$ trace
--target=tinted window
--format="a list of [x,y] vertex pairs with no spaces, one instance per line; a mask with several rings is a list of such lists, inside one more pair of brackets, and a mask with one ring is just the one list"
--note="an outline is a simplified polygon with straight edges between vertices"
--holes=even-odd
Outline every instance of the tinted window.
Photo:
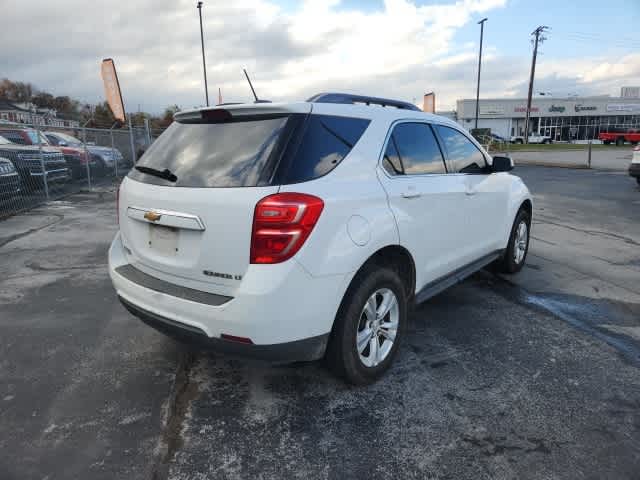
[[395,175],[404,174],[404,170],[397,151],[393,137],[390,137],[387,146],[383,160],[383,166],[387,172],[391,175]]
[[363,134],[370,122],[369,120],[354,118],[312,114],[308,116],[292,139],[284,157],[275,182],[286,184],[304,182],[324,175],[334,169],[351,150]]
[[392,137],[398,152],[400,161],[404,169],[404,173],[408,175],[413,174],[437,174],[446,172],[442,155],[434,135],[431,129],[427,124],[419,123],[403,123],[396,126],[393,130]]
[[25,145],[28,143],[27,142],[22,136],[19,132],[13,131],[1,131],[2,136],[12,142],[18,144]]
[[178,177],[174,183],[133,169],[130,174],[131,178],[149,183],[182,187],[231,187],[256,186],[261,182],[264,169],[288,120],[288,116],[261,120],[224,123],[187,123],[173,122],[163,134],[154,142],[140,159],[136,165],[162,170],[168,169]]
[[469,173],[476,173],[481,172],[486,165],[484,156],[478,148],[464,135],[455,129],[438,125],[436,127],[441,138],[442,138],[448,158],[456,172]]
[[260,119],[238,120],[215,123],[201,123],[189,119],[188,123],[175,122],[155,141],[138,162],[136,166],[147,167],[162,171],[168,169],[178,178],[175,183],[134,169],[128,176],[139,181],[167,186],[190,187],[244,187],[275,184],[299,183],[319,177],[331,171],[350,151],[369,124],[369,120],[319,115],[293,114]]

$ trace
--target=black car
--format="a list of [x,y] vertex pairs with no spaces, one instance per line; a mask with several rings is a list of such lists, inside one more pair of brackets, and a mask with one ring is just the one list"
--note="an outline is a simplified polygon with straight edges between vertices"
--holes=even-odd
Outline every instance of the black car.
[[13,163],[8,159],[0,157],[0,199],[18,194],[21,190],[21,179]]
[[24,188],[29,191],[39,190],[43,188],[43,163],[47,178],[48,183],[69,181],[71,177],[71,173],[63,154],[57,149],[50,147],[41,147],[42,151],[42,159],[39,147],[32,146],[25,146],[14,144],[5,138],[0,136],[0,157],[6,158],[12,162],[19,174]]

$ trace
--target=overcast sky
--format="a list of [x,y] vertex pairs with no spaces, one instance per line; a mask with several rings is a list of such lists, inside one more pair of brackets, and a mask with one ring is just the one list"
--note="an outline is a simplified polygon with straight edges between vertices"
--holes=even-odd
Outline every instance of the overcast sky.
[[[260,97],[275,100],[304,99],[319,91],[347,91],[419,102],[424,92],[436,91],[438,109],[454,109],[456,99],[475,97],[479,27],[475,22],[487,16],[480,97],[525,96],[531,59],[530,32],[541,23],[552,27],[540,52],[535,89],[559,96],[599,94],[618,95],[622,85],[640,85],[640,36],[636,33],[640,20],[640,0],[581,1],[579,7],[557,0],[308,0],[204,0],[203,16],[210,98],[214,102],[221,87],[224,101],[243,101],[252,98],[241,69],[247,67]],[[110,57],[115,60],[127,110],[161,111],[165,106],[176,103],[185,109],[204,103],[198,15],[195,0],[112,0],[108,2],[80,0],[30,1],[0,0],[3,24],[0,46],[0,77],[30,82],[57,95],[69,95],[91,103],[104,100],[99,68],[101,58]]]

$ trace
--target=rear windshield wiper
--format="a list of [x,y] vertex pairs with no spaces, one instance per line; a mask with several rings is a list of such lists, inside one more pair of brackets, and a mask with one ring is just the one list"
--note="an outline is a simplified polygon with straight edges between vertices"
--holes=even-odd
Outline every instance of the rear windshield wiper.
[[155,176],[175,183],[177,180],[177,176],[168,169],[160,170],[149,167],[141,166],[135,166],[135,169],[143,173]]

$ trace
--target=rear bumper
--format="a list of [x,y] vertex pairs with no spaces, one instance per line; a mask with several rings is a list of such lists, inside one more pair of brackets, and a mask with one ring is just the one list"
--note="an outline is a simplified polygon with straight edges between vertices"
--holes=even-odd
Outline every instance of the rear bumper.
[[640,163],[631,163],[628,171],[630,176],[635,177],[640,177]]
[[[109,272],[118,296],[129,311],[157,329],[171,336],[230,353],[269,360],[286,361],[303,361],[321,358],[338,308],[350,277],[346,275],[319,277],[312,277],[295,259],[276,265],[250,265],[238,286],[227,300],[220,302],[214,301],[215,294],[194,291],[175,285],[175,289],[167,288],[167,282],[154,282],[147,278],[142,281],[121,268],[136,262],[125,254],[119,233],[114,240],[109,252]],[[223,339],[223,335],[252,339],[252,345]]]
[[119,296],[120,301],[130,313],[137,317],[146,324],[154,328],[160,332],[178,341],[203,347],[227,354],[274,362],[288,362],[316,360],[324,355],[329,335],[328,333],[323,335],[296,341],[267,345],[259,345],[249,344],[218,338],[209,337],[201,329],[168,319],[142,309]]

